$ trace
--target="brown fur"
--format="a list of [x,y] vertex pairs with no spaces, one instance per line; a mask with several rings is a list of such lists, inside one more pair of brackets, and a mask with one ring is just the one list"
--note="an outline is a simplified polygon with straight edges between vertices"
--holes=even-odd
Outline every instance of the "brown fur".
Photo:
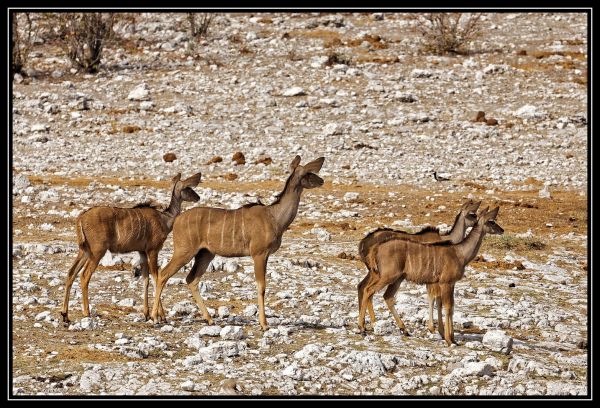
[[[142,262],[142,275],[144,279],[144,313],[147,319],[149,315],[148,302],[148,294],[149,274],[152,274],[155,281],[158,273],[158,254],[171,230],[176,216],[180,213],[182,201],[197,201],[200,197],[192,190],[200,181],[201,173],[180,182],[180,174],[173,178],[171,203],[166,211],[159,211],[154,203],[142,203],[131,208],[109,207],[94,207],[79,215],[76,222],[77,239],[79,248],[78,256],[69,271],[66,280],[64,300],[61,314],[64,322],[68,323],[68,306],[71,287],[78,273],[84,269],[81,279],[83,315],[89,316],[88,286],[92,275],[108,249],[113,253],[139,252]],[[161,305],[161,314],[165,313]]]
[[448,345],[454,342],[452,319],[454,301],[453,292],[455,283],[464,276],[465,267],[476,255],[486,233],[499,234],[503,233],[503,229],[494,222],[500,208],[496,208],[488,213],[486,208],[480,214],[476,225],[462,242],[454,244],[448,242],[436,243],[420,243],[404,239],[391,240],[377,247],[375,257],[379,274],[373,277],[363,291],[359,315],[359,328],[364,331],[364,323],[365,313],[369,298],[383,287],[388,286],[384,296],[387,305],[400,328],[405,329],[404,325],[394,307],[394,296],[401,282],[405,279],[414,283],[427,284],[439,284],[441,298],[446,314],[444,337]]
[[197,207],[184,213],[176,219],[173,230],[174,254],[168,265],[160,272],[157,285],[152,317],[158,323],[158,304],[162,290],[168,279],[178,271],[193,258],[195,258],[192,268],[186,279],[193,296],[205,319],[212,325],[212,320],[198,291],[198,284],[207,267],[215,255],[227,257],[252,256],[258,292],[259,321],[263,329],[267,328],[264,308],[265,276],[268,257],[279,249],[283,234],[295,218],[303,189],[320,187],[324,181],[314,173],[319,171],[324,161],[322,157],[303,166],[300,165],[300,156],[296,156],[291,165],[292,173],[287,180],[283,191],[271,205],[266,206],[258,204],[248,205],[232,210],[204,207]]
[[[438,242],[447,241],[453,243],[458,243],[463,239],[466,229],[473,226],[477,220],[474,215],[482,201],[476,202],[469,200],[462,205],[457,216],[450,232],[446,234],[441,234],[437,228],[429,226],[414,234],[387,228],[380,228],[368,234],[359,244],[359,253],[362,261],[367,266],[368,272],[367,276],[359,283],[358,288],[359,309],[364,288],[372,278],[372,275],[378,273],[375,259],[376,248],[380,245],[391,240],[398,239],[407,239],[419,242]],[[428,327],[431,332],[434,332],[433,319],[433,304],[437,299],[438,311],[438,328],[441,332],[441,312],[440,291],[437,284],[427,284],[429,308],[429,316]],[[375,318],[372,301],[369,301],[368,308],[371,324],[374,324]]]

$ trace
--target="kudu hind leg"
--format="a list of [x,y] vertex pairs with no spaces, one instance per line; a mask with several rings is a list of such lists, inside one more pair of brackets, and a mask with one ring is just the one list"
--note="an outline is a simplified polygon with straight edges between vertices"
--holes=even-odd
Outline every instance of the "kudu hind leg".
[[366,310],[370,302],[372,303],[372,298],[375,293],[390,283],[390,280],[385,280],[378,276],[377,278],[373,278],[365,288],[363,291],[363,295],[360,308],[358,320],[359,320],[358,327],[359,327],[359,331],[364,332],[365,330],[365,316]]
[[[363,299],[362,300],[364,290],[367,285],[369,281],[371,276],[371,272],[369,270],[369,273],[359,284],[357,288],[358,290],[358,296],[359,312],[362,303]],[[368,300],[367,308],[372,326],[375,322],[375,316],[372,302],[372,298]]]
[[63,307],[61,313],[62,319],[64,323],[69,323],[70,321],[68,318],[68,311],[70,292],[75,279],[79,273],[84,267],[87,260],[86,253],[81,249],[80,249],[76,259],[71,267],[68,272],[65,285],[65,291],[63,303]]
[[207,267],[216,255],[206,250],[201,250],[196,254],[193,266],[190,272],[186,278],[186,281],[194,299],[202,314],[205,320],[207,320],[208,324],[212,326],[213,321],[207,309],[199,292],[198,284],[199,284],[201,278],[206,271]]
[[371,289],[376,282],[376,280],[374,279],[368,281],[364,286],[361,293],[359,293],[360,299],[359,304],[358,328],[361,333],[365,333],[365,316],[367,307],[370,301],[368,293],[369,289]]
[[85,317],[90,317],[89,302],[89,295],[88,293],[89,283],[92,275],[96,269],[100,261],[104,255],[104,253],[100,254],[93,254],[89,256],[89,259],[83,272],[81,276],[82,303],[83,315]]

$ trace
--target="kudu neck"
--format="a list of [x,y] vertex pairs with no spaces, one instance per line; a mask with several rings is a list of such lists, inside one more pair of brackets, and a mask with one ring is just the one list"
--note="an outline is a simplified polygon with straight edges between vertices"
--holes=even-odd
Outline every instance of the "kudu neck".
[[172,230],[173,224],[176,216],[180,214],[182,202],[181,198],[176,197],[175,194],[172,194],[171,199],[169,206],[163,213],[166,217],[166,224],[169,231]]
[[460,257],[463,261],[463,265],[465,266],[474,259],[478,252],[482,243],[485,233],[483,224],[477,223],[473,228],[469,234],[458,246],[458,250]]
[[292,183],[287,183],[285,189],[281,194],[280,198],[274,203],[269,206],[269,209],[277,225],[277,229],[282,232],[286,230],[296,217],[298,209],[301,194],[303,189],[300,185]]
[[462,212],[459,212],[455,219],[454,223],[450,231],[446,236],[450,241],[454,244],[460,243],[464,238],[464,234],[466,230],[465,219],[462,215]]

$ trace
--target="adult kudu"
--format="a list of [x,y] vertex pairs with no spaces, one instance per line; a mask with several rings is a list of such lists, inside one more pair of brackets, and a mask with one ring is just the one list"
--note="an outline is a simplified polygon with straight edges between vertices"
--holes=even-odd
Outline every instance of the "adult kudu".
[[[359,254],[363,263],[367,266],[368,273],[358,286],[358,293],[359,311],[361,305],[364,288],[369,285],[372,280],[377,278],[375,271],[377,247],[385,242],[396,239],[405,239],[425,243],[444,242],[459,243],[464,239],[467,228],[473,227],[477,221],[476,212],[481,203],[468,199],[461,207],[449,232],[443,235],[437,228],[429,226],[416,233],[412,233],[386,228],[380,228],[371,232],[359,242]],[[438,320],[438,330],[443,338],[443,332],[441,312],[441,293],[438,283],[427,284],[429,315],[428,327],[430,332],[434,333],[433,316],[433,303],[437,300]],[[391,287],[384,293],[384,299],[389,308],[393,307],[394,301],[392,294],[398,288]],[[375,316],[371,297],[367,306],[372,326],[375,321]],[[407,336],[408,332],[405,327],[399,327]],[[358,327],[363,332],[364,327]]]
[[[439,284],[441,300],[446,313],[444,332],[444,337],[448,345],[454,344],[453,320],[454,298],[454,289],[455,283],[463,278],[466,265],[474,259],[481,245],[486,234],[501,234],[505,231],[494,221],[500,209],[497,207],[489,212],[487,207],[479,213],[477,222],[465,239],[456,245],[449,242],[421,243],[403,239],[393,239],[382,244],[377,247],[375,257],[376,263],[373,278],[364,289],[359,314],[359,327],[364,328],[365,314],[369,299],[378,291],[387,286],[392,300],[403,279],[418,284]],[[399,327],[405,327],[403,322],[390,301],[388,306]]]
[[324,180],[315,174],[320,171],[324,161],[324,156],[302,166],[300,156],[296,156],[290,166],[291,173],[287,180],[284,188],[273,203],[267,206],[260,204],[249,204],[237,209],[230,210],[218,208],[197,207],[185,212],[176,219],[173,228],[173,242],[174,250],[173,257],[164,269],[159,272],[151,317],[157,324],[160,297],[167,280],[194,258],[194,263],[186,279],[189,288],[204,318],[212,325],[212,320],[199,293],[198,284],[207,267],[216,254],[225,257],[249,256],[253,257],[255,277],[257,285],[259,312],[259,323],[264,331],[268,327],[264,311],[265,277],[268,257],[279,249],[283,234],[296,217],[302,190],[323,186]]
[[[192,188],[199,184],[202,173],[198,173],[185,180],[181,180],[181,172],[172,179],[171,200],[168,208],[163,211],[148,203],[139,204],[132,208],[108,207],[104,206],[94,207],[80,214],[77,220],[77,236],[79,251],[76,259],[68,273],[66,279],[64,299],[61,314],[64,322],[69,323],[68,312],[70,290],[77,275],[82,269],[81,284],[83,307],[83,316],[89,316],[88,286],[92,275],[108,249],[113,253],[123,253],[137,251],[141,258],[142,275],[144,279],[144,316],[149,319],[148,296],[149,272],[156,282],[158,271],[158,254],[172,228],[175,219],[180,214],[183,201],[196,202],[200,198]],[[165,314],[161,304],[161,315]]]

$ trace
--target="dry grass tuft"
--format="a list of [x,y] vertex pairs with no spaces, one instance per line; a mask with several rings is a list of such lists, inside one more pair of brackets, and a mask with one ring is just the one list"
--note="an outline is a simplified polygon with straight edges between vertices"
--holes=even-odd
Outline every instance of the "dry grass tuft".
[[137,132],[141,130],[141,127],[134,125],[127,125],[122,128],[123,133],[127,133],[129,134]]
[[502,250],[510,250],[520,252],[535,250],[543,250],[548,246],[542,240],[532,237],[519,237],[509,234],[503,234],[505,235],[493,236],[489,236],[486,240],[486,247]]

